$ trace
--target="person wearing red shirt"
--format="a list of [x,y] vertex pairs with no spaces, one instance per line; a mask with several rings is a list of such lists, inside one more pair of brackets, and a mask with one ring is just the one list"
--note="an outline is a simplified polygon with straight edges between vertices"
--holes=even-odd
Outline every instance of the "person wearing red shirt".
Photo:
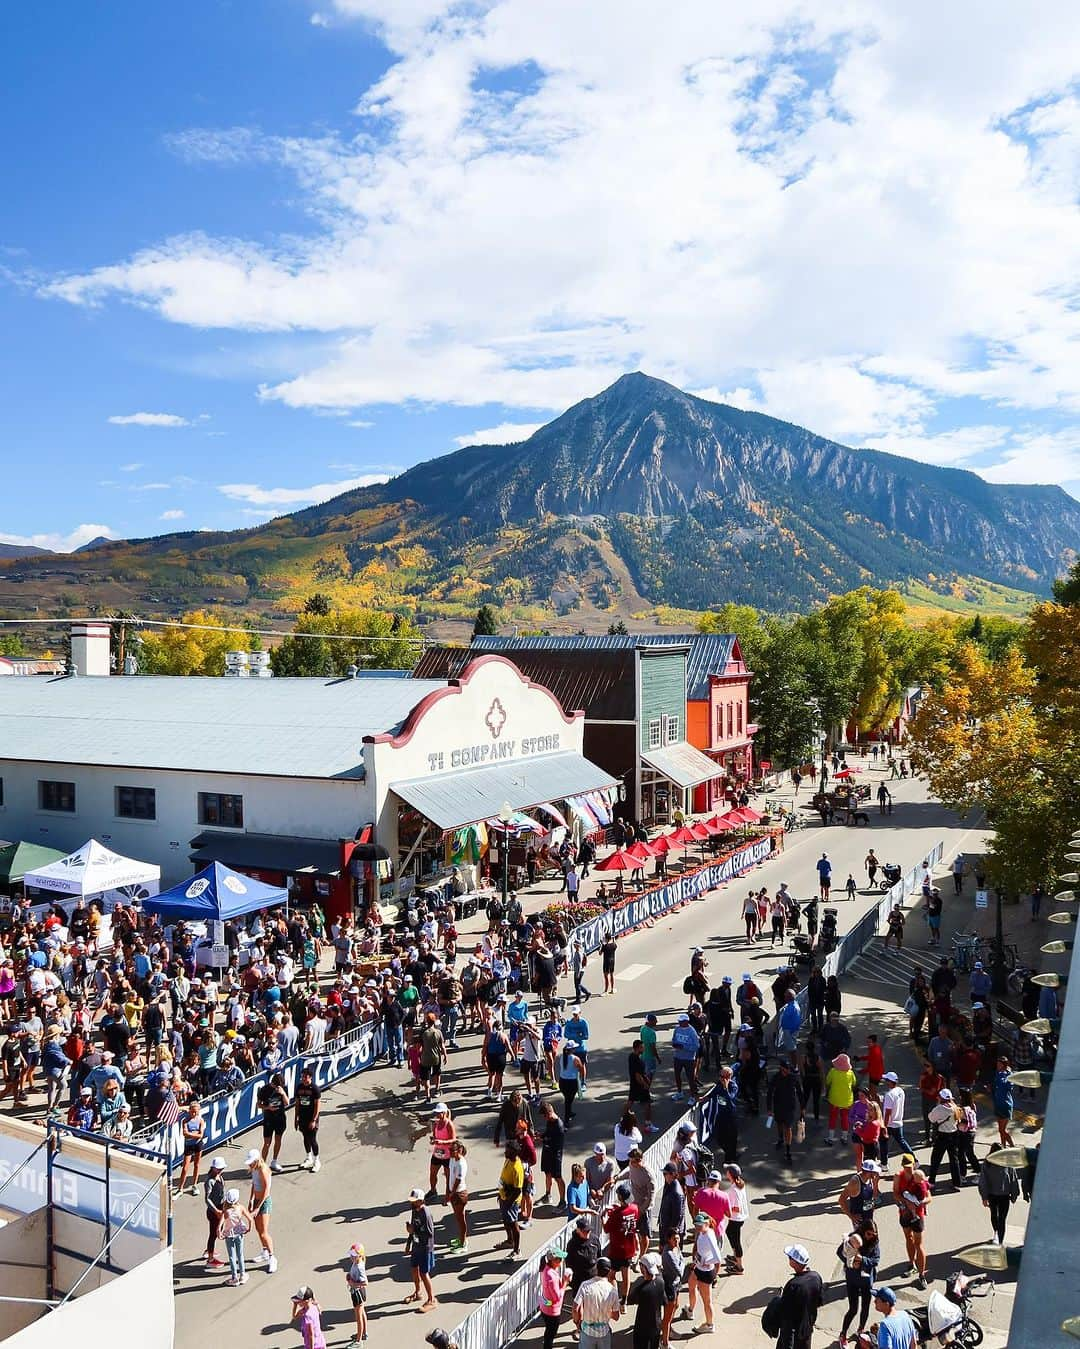
[[926,1060],[918,1082],[920,1094],[925,1136],[928,1145],[931,1137],[931,1127],[929,1123],[929,1112],[937,1105],[939,1092],[947,1085],[945,1079],[933,1066],[930,1061]]
[[697,1189],[695,1197],[698,1211],[704,1211],[713,1220],[717,1234],[717,1240],[722,1243],[728,1220],[732,1215],[732,1203],[729,1192],[720,1188],[722,1177],[720,1171],[709,1171],[707,1183]]
[[869,1035],[866,1053],[859,1056],[859,1061],[865,1063],[865,1069],[870,1085],[876,1089],[884,1075],[885,1069],[884,1055],[876,1034]]
[[899,1222],[905,1238],[907,1253],[913,1271],[917,1277],[916,1286],[923,1291],[926,1287],[926,1256],[924,1246],[925,1221],[931,1194],[931,1188],[923,1172],[915,1167],[915,1158],[910,1154],[905,1154],[902,1159],[902,1165],[893,1182],[893,1195],[899,1211]]
[[516,1127],[515,1141],[519,1157],[525,1171],[525,1181],[521,1201],[521,1227],[528,1227],[532,1219],[535,1189],[534,1169],[538,1161],[538,1153],[535,1141],[530,1133],[528,1120],[518,1119]]
[[608,1237],[607,1255],[611,1262],[612,1270],[618,1275],[621,1299],[625,1302],[629,1289],[629,1274],[631,1261],[635,1259],[637,1251],[637,1230],[639,1214],[638,1206],[632,1202],[631,1186],[626,1182],[620,1182],[615,1189],[616,1203],[605,1214],[603,1222],[604,1230]]

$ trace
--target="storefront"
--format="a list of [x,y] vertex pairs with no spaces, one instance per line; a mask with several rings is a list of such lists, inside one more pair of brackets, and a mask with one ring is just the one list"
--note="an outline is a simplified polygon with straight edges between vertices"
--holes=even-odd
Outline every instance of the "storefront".
[[500,819],[501,814],[530,812],[539,833],[550,825],[580,832],[590,821],[593,827],[609,812],[617,780],[582,755],[584,716],[579,710],[565,711],[550,691],[525,677],[509,660],[488,654],[470,662],[459,678],[420,700],[397,732],[365,738],[365,765],[374,780],[377,802],[374,840],[388,851],[400,879],[429,876],[443,868],[455,848],[467,861],[479,861],[501,834],[515,837],[528,822],[512,818],[513,835]]
[[704,784],[708,787],[718,779],[718,768],[713,759],[685,741],[655,748],[642,753],[642,819],[659,824],[670,824],[677,809],[688,815],[694,808],[694,789]]

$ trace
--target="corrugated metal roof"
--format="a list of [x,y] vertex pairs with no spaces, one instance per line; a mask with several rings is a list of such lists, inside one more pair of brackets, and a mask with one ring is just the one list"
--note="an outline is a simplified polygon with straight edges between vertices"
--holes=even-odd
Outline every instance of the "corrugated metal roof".
[[[567,713],[583,709],[588,719],[634,722],[635,716],[634,646],[630,644],[613,649],[537,648],[513,648],[497,651],[510,661],[528,678],[552,692]],[[418,677],[439,674],[446,678],[459,677],[468,663],[482,653],[477,649],[433,648],[425,652],[414,672]]]
[[617,780],[575,751],[561,751],[557,753],[468,770],[450,775],[437,775],[390,784],[390,789],[443,831],[497,816],[504,801],[517,811],[546,802],[616,785]]
[[284,837],[275,835],[205,831],[191,840],[190,860],[200,863],[217,861],[227,865],[290,872],[308,871],[323,875],[334,875],[340,870],[340,852],[338,843],[332,840]]
[[687,698],[692,701],[707,701],[709,696],[709,675],[723,675],[731,658],[736,638],[734,634],[701,634],[644,633],[624,635],[590,635],[512,637],[490,636],[474,637],[472,651],[496,651],[508,655],[512,652],[545,650],[565,652],[577,650],[595,652],[662,646],[690,646],[687,658]]
[[681,742],[642,752],[641,756],[644,761],[670,780],[685,788],[692,787],[721,775],[722,771],[719,765],[689,743]]
[[444,680],[407,680],[399,677],[328,680],[319,678],[249,679],[139,676],[132,677],[0,679],[0,759],[295,777],[362,778],[362,737],[396,730],[421,698],[446,685]]

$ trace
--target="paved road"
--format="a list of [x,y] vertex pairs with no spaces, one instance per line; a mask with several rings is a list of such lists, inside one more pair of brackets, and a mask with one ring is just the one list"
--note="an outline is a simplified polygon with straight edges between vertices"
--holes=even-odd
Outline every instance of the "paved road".
[[[477,1036],[462,1036],[442,1089],[469,1148],[474,1236],[467,1260],[449,1253],[450,1218],[441,1204],[434,1207],[440,1252],[435,1283],[441,1306],[425,1317],[401,1301],[410,1288],[403,1250],[407,1190],[426,1178],[426,1117],[405,1102],[406,1075],[385,1068],[362,1075],[326,1093],[321,1136],[324,1166],[317,1177],[296,1168],[303,1154],[298,1135],[290,1135],[285,1149],[286,1171],[274,1182],[274,1225],[281,1267],[273,1277],[257,1270],[243,1289],[230,1289],[203,1272],[199,1258],[205,1239],[201,1203],[186,1197],[177,1202],[177,1349],[195,1349],[207,1343],[262,1344],[272,1349],[299,1343],[288,1323],[290,1293],[310,1281],[323,1304],[330,1345],[347,1344],[352,1331],[341,1264],[351,1242],[361,1240],[369,1253],[371,1343],[419,1346],[432,1323],[453,1326],[513,1269],[494,1248],[503,1236],[491,1197],[502,1155],[492,1144],[493,1108],[483,1100]],[[646,1011],[658,1011],[663,1044],[685,1002],[681,989],[693,945],[706,946],[712,978],[749,971],[768,980],[780,959],[764,942],[749,948],[742,937],[739,905],[750,882],[735,881],[622,943],[616,995],[591,1001],[590,1091],[568,1136],[566,1170],[601,1138],[610,1145],[617,1106],[625,1097],[626,1054]],[[763,1286],[782,1279],[784,1263],[774,1252],[794,1236],[812,1241],[824,1275],[831,1275],[844,1225],[834,1205],[847,1166],[841,1150],[820,1148],[820,1131],[812,1127],[797,1157],[797,1176],[780,1179],[761,1126],[746,1131],[744,1158],[752,1191],[759,1199],[748,1233],[748,1272],[737,1288],[722,1290],[728,1344],[764,1344],[758,1325]],[[945,860],[972,840],[968,828],[927,798],[921,783],[893,782],[896,812],[885,820],[873,813],[871,828],[815,827],[793,834],[786,852],[755,871],[752,881],[774,888],[784,879],[800,898],[816,890],[815,860],[826,846],[840,885],[850,868],[859,879],[867,847],[873,843],[879,857],[911,868],[940,838],[946,841]],[[559,1221],[542,1210],[522,1241],[527,1252],[540,1247]],[[657,1123],[667,1125],[682,1108],[667,1098],[666,1064],[657,1080]],[[242,1154],[259,1135],[251,1133],[225,1149],[231,1181],[242,1178]],[[895,1014],[895,987],[870,990],[869,1016]],[[839,903],[842,932],[879,898],[862,895],[855,903]]]

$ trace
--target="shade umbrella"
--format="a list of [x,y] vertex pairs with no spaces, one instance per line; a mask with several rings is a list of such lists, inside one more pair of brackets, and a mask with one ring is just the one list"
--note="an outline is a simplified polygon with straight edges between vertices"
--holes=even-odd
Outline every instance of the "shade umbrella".
[[620,871],[640,869],[643,861],[627,848],[615,851],[603,860],[594,864],[593,871]]
[[834,779],[838,780],[845,779],[850,779],[853,775],[851,768],[844,768],[834,773]]
[[674,849],[677,845],[672,842],[670,837],[662,835],[651,841],[648,845],[652,850],[654,856],[663,855]]
[[625,850],[630,855],[639,857],[642,863],[653,857],[658,855],[657,851],[650,842],[639,840]]
[[689,831],[695,841],[703,843],[708,840],[712,833],[704,822],[697,822],[689,826]]
[[710,823],[715,823],[718,828],[719,832],[731,832],[739,826],[739,821],[734,818],[734,812],[729,811],[722,814],[715,816]]
[[669,843],[683,846],[687,846],[697,841],[690,828],[686,825],[682,825],[675,829],[671,834],[667,836]]
[[761,813],[750,807],[741,807],[739,812],[745,823],[758,823],[763,817]]

